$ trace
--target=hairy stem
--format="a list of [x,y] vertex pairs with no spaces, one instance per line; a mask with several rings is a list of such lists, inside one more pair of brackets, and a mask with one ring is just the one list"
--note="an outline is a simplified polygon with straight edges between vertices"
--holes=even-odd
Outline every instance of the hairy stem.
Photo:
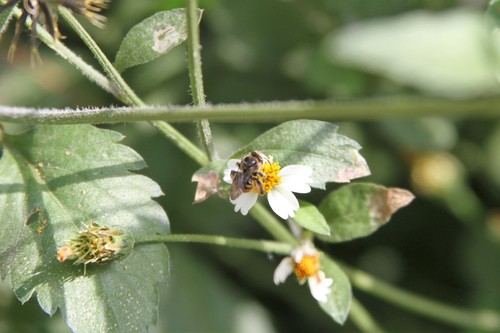
[[407,97],[401,96],[386,98],[369,98],[360,100],[344,101],[307,101],[273,102],[249,104],[224,104],[204,106],[170,106],[118,108],[114,107],[85,109],[41,109],[0,106],[0,120],[19,123],[40,124],[114,123],[119,122],[148,121],[161,120],[171,122],[190,122],[205,118],[212,121],[225,122],[271,122],[305,118],[331,120],[354,120],[411,119],[427,116],[486,118],[497,119],[499,113],[497,109],[500,104],[500,97],[490,97],[486,98],[460,101],[436,98],[416,97]]
[[291,246],[288,244],[272,241],[243,239],[220,236],[185,234],[174,234],[160,235],[157,234],[153,235],[138,236],[135,240],[135,245],[155,243],[170,243],[174,242],[191,243],[197,243],[215,245],[231,247],[235,248],[255,250],[267,253],[271,253],[287,255],[291,250]]
[[163,121],[153,121],[152,124],[154,126],[166,137],[172,142],[187,155],[191,158],[197,163],[201,166],[207,165],[210,161],[206,154],[202,152],[199,148],[183,135],[172,127],[171,125]]
[[121,92],[120,100],[125,99],[126,104],[138,106],[145,106],[145,104],[127,84],[90,35],[76,19],[69,10],[62,6],[59,6],[59,13],[80,37],[94,55],[108,76],[119,88]]
[[[202,71],[200,47],[198,10],[198,0],[188,0],[186,5],[187,25],[188,38],[187,39],[189,74],[191,87],[191,91],[194,105],[202,108],[206,105],[204,90]],[[209,121],[205,119],[201,119],[196,121],[198,133],[204,149],[211,160],[217,159],[217,155],[214,144]]]

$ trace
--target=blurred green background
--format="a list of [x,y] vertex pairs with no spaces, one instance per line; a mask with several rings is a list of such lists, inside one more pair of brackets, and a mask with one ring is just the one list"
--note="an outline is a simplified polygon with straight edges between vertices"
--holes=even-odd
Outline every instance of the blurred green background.
[[[262,0],[200,0],[200,7],[205,9],[201,23],[201,36],[205,92],[210,103],[225,103],[336,98],[349,99],[377,96],[409,95],[436,96],[465,99],[498,93],[496,53],[484,16],[488,1],[459,0],[318,0],[298,1]],[[373,175],[362,180],[409,189],[418,196],[413,203],[396,214],[390,223],[372,236],[343,244],[318,244],[336,258],[405,289],[461,307],[500,309],[500,119],[477,119],[472,114],[465,118],[417,118],[410,120],[383,119],[356,123],[337,121],[341,133],[358,141]],[[308,293],[307,287],[301,287],[292,280],[277,288],[272,281],[273,271],[281,258],[247,251],[181,244],[168,246],[172,257],[170,282],[160,287],[159,322],[150,332],[359,332],[351,321],[340,327],[320,310]],[[172,232],[220,234],[239,237],[270,238],[256,222],[234,213],[229,203],[214,197],[199,205],[192,205],[195,186],[190,177],[199,168],[146,123],[108,126],[126,135],[124,142],[142,154],[149,167],[141,172],[158,182],[165,194],[159,201],[170,217]],[[0,42],[0,104],[14,106],[55,107],[109,106],[119,103],[92,84],[45,46],[39,46],[44,65],[31,69],[26,34],[11,65],[5,60],[13,28],[12,24]],[[123,76],[142,98],[149,104],[191,104],[185,45],[150,63],[127,70]],[[115,0],[106,14],[108,21],[103,31],[81,20],[112,60],[123,37],[130,28],[155,12],[184,6],[184,1],[151,1]],[[0,285],[0,332],[68,332],[58,312],[52,320],[39,309],[35,299],[22,306],[12,294],[7,281]],[[354,293],[381,325],[391,332],[461,332],[466,331],[420,317],[354,289]],[[274,124],[245,124],[213,124],[217,148],[223,158]],[[68,26],[60,24],[65,43],[98,69],[97,63]],[[175,125],[191,139],[197,140],[193,124]],[[316,190],[303,198],[318,203],[326,192]]]

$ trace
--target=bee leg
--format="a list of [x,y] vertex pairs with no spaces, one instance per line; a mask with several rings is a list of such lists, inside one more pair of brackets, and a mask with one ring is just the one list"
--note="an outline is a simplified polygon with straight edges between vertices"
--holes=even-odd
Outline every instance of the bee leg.
[[249,178],[245,184],[244,186],[245,192],[248,192],[253,189],[254,185],[254,179],[250,178]]
[[260,196],[264,196],[266,193],[264,189],[263,185],[261,181],[255,181],[254,183],[254,187],[255,187]]
[[257,177],[257,176],[262,178],[266,178],[266,174],[262,172],[258,171],[255,171],[253,175],[253,177]]

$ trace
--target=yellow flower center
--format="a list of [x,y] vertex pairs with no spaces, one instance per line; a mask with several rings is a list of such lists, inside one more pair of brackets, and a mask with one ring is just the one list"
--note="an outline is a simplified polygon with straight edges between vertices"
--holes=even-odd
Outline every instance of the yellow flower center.
[[259,177],[262,183],[264,191],[266,192],[266,194],[270,192],[275,186],[280,184],[281,182],[281,177],[278,175],[280,171],[281,167],[276,163],[264,163],[261,168],[260,172],[264,173],[266,177]]
[[318,255],[304,255],[301,261],[297,263],[294,269],[295,274],[300,281],[313,276],[317,275],[320,269],[320,261]]

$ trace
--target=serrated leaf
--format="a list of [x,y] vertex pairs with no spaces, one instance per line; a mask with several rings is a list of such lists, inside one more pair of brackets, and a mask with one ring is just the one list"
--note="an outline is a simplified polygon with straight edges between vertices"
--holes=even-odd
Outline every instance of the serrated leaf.
[[[185,9],[175,9],[173,10],[159,12],[144,20],[133,27],[127,34],[123,40],[117,53],[114,65],[120,72],[131,67],[149,62],[164,54],[187,39],[187,30]],[[202,11],[199,9],[199,16],[201,20]]]
[[331,259],[323,253],[320,258],[321,265],[321,269],[325,274],[326,278],[333,278],[333,283],[331,287],[331,291],[326,302],[324,303],[318,302],[323,311],[325,311],[336,323],[343,324],[349,315],[352,299],[352,291],[350,282],[347,276],[341,268]]
[[320,205],[319,209],[326,219],[330,227],[331,232],[331,236],[320,236],[321,239],[331,242],[342,242],[369,235],[385,224],[398,209],[407,205],[414,199],[414,195],[410,192],[406,190],[398,188],[387,188],[379,185],[366,183],[356,183],[347,185],[329,194]]
[[316,206],[310,203],[304,201],[300,201],[300,208],[297,210],[293,219],[296,223],[306,229],[322,235],[330,235],[330,228],[328,224],[323,216]]
[[0,222],[2,229],[0,236],[0,273],[2,278],[9,276],[13,290],[23,303],[35,293],[43,310],[52,315],[59,307],[68,325],[76,332],[145,332],[147,326],[156,320],[158,298],[156,286],[159,281],[165,281],[168,275],[168,252],[164,245],[137,245],[131,255],[124,259],[98,265],[78,266],[73,265],[69,262],[59,263],[56,257],[56,250],[86,225],[96,223],[102,226],[119,227],[135,236],[169,232],[168,220],[164,210],[150,198],[162,195],[158,185],[146,177],[128,172],[142,168],[145,164],[139,155],[129,148],[116,143],[122,138],[121,134],[87,125],[41,126],[21,135],[4,135],[4,154],[0,162]]
[[384,76],[396,82],[414,87],[428,94],[461,99],[496,94],[498,90],[498,83],[495,73],[498,60],[496,51],[490,35],[490,28],[482,12],[462,8],[454,10],[437,12],[415,11],[384,18],[369,20],[348,26],[329,37],[325,44],[332,61]]
[[9,23],[13,13],[13,11],[16,6],[9,6],[11,7],[5,9],[2,11],[0,11],[0,38],[1,36],[7,27]]
[[283,123],[265,132],[245,147],[239,150],[232,158],[240,158],[249,152],[255,150],[260,151],[267,155],[271,155],[273,159],[283,166],[294,164],[308,165],[313,169],[312,178],[313,182],[311,186],[324,189],[326,182],[348,182],[352,179],[369,175],[370,171],[363,157],[357,152],[362,147],[355,141],[337,133],[338,126],[324,121],[308,120],[296,120]]

